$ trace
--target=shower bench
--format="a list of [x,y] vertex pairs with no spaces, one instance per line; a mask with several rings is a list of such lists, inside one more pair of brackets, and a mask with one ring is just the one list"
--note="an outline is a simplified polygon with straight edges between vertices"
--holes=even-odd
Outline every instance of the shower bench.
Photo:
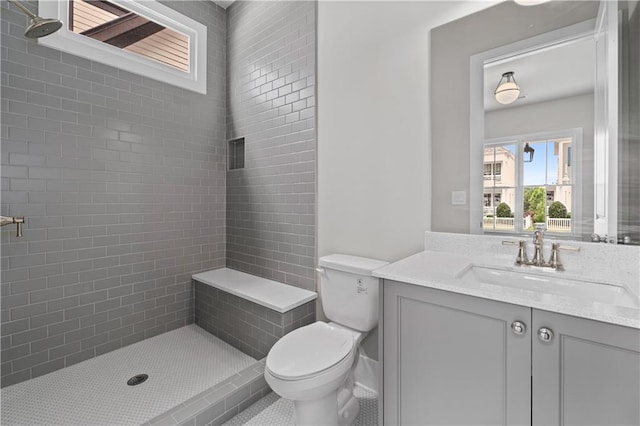
[[292,330],[315,321],[315,301],[317,293],[295,287],[228,268],[222,268],[192,275],[195,291],[195,324],[255,359],[256,363],[170,411],[150,421],[144,426],[201,424],[220,425],[271,391],[263,376],[266,354],[278,339]]
[[256,359],[263,359],[278,339],[294,329],[314,322],[316,317],[315,304],[317,293],[228,268],[223,268],[192,275],[195,286],[195,323],[217,337]]

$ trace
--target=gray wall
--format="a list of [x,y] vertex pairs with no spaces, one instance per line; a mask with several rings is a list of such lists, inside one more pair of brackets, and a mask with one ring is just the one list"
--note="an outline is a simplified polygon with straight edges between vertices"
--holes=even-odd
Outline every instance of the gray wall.
[[523,7],[511,2],[506,2],[433,29],[431,35],[431,78],[432,167],[432,222],[431,227],[433,231],[469,233],[469,205],[451,206],[451,192],[463,190],[469,193],[469,131],[469,110],[470,106],[469,91],[469,57],[475,54],[541,34],[595,17],[598,6],[598,2],[586,1],[578,2],[566,1],[548,3],[532,7]]
[[237,1],[227,9],[229,27],[227,59],[227,139],[245,137],[245,168],[227,171],[227,266],[306,289],[315,290],[315,178],[316,162],[315,97],[315,27],[316,3],[311,1],[291,2],[253,2]]
[[204,96],[42,46],[22,36],[28,19],[12,5],[2,1],[2,215],[26,216],[24,238],[16,240],[14,227],[2,227],[2,341],[2,387],[29,379],[194,321],[191,273],[225,265],[225,190],[225,48],[226,20],[224,10],[209,1],[171,2],[167,4],[208,26],[208,94]]

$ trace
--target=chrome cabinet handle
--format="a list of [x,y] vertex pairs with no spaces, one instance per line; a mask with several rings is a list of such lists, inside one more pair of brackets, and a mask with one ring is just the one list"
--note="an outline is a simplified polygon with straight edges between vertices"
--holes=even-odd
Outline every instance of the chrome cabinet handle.
[[538,334],[539,339],[543,342],[550,342],[553,338],[553,333],[551,329],[544,327],[543,327],[539,329],[537,334]]
[[514,334],[519,335],[523,335],[526,331],[526,326],[523,322],[519,321],[515,321],[511,323],[511,328]]

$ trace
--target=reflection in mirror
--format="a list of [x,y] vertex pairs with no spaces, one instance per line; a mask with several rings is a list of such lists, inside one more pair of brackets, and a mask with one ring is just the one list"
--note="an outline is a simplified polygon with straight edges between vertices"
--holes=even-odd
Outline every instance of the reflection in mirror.
[[[605,212],[607,241],[640,243],[640,154],[640,1],[586,1],[555,1],[528,8],[507,1],[436,28],[431,31],[432,71],[432,176],[437,177],[432,186],[431,230],[446,232],[528,232],[531,227],[544,227],[560,237],[590,241],[600,219],[596,213],[595,190],[598,183],[609,192],[606,199],[598,198],[609,210]],[[495,183],[498,154],[484,148],[517,144],[515,199],[513,205],[506,203],[513,217],[513,228],[503,220],[499,228],[496,210],[506,197]],[[512,71],[520,91],[512,104],[501,104],[495,98],[495,90],[503,75]],[[619,66],[619,72],[606,72],[609,68],[596,68],[598,43],[609,48],[608,64]],[[469,189],[469,205],[463,208],[449,204],[450,192]],[[531,226],[525,223],[525,213],[531,209],[532,190],[543,205],[541,214],[531,216]],[[451,157],[469,152],[469,170],[452,167]],[[451,93],[449,81],[469,81],[469,89]],[[596,179],[596,160],[602,164],[609,159],[604,172],[605,180]],[[609,9],[611,29],[603,32],[602,9]],[[612,107],[619,109],[619,121],[604,116]],[[535,178],[535,167],[547,169],[543,177]],[[609,148],[598,151],[601,140],[608,140]],[[596,91],[597,75],[607,80]],[[469,107],[469,117],[459,113]],[[617,149],[618,155],[615,160],[609,155]],[[565,141],[573,132],[577,138]],[[546,58],[535,63],[535,57]]]
[[[512,147],[514,180],[511,191],[514,195],[510,201],[504,198],[508,191],[501,188],[501,214],[511,213],[512,219],[495,218],[493,228],[487,226],[486,206],[483,210],[483,230],[494,232],[530,232],[534,230],[543,230],[552,235],[577,237],[586,239],[592,231],[586,228],[587,235],[579,235],[583,218],[573,190],[574,183],[581,186],[584,194],[591,194],[593,146],[595,71],[596,44],[591,30],[584,34],[548,42],[484,61],[484,111],[485,147],[497,139],[515,141]],[[519,77],[519,96],[510,103],[500,102],[492,89],[496,76],[511,72]],[[572,156],[583,156],[584,148],[589,163],[573,166]],[[586,181],[576,174],[580,167],[586,171]],[[575,141],[585,133],[587,143],[583,145]],[[590,29],[595,21],[581,26]],[[575,128],[570,130],[560,130],[568,125]],[[531,133],[518,135],[524,130]],[[507,219],[513,223],[506,227]],[[485,200],[487,190],[485,177]]]
[[555,135],[542,139],[537,135],[527,135],[510,138],[508,143],[501,141],[487,141],[484,146],[483,171],[484,178],[483,191],[482,227],[485,232],[530,232],[536,230],[544,230],[551,234],[566,235],[577,235],[581,219],[580,208],[574,208],[575,200],[574,181],[579,175],[579,168],[573,166],[573,157],[574,145],[580,147],[580,130],[559,132]]
[[513,231],[517,228],[514,223],[516,215],[515,207],[516,203],[516,187],[518,183],[516,179],[516,145],[510,144],[503,145],[485,145],[484,152],[484,162],[483,166],[484,172],[483,217],[483,229],[494,231]]
[[70,0],[69,16],[68,21],[70,30],[77,33],[170,66],[185,72],[189,72],[189,40],[188,36],[168,28],[126,9],[121,5],[102,0]]
[[[524,187],[523,198],[523,217],[529,221],[525,226],[526,230],[542,229],[550,233],[572,233],[572,207],[573,203],[571,155],[572,137],[565,137],[544,141],[533,141],[528,143],[532,149],[536,149],[539,155],[533,162],[524,162],[523,183]],[[581,219],[574,215],[575,220]]]
[[629,0],[622,3],[620,14],[620,83],[619,87],[620,99],[620,130],[618,150],[618,184],[619,188],[618,197],[618,240],[626,244],[632,243],[640,244],[640,75],[640,0]]
[[[595,23],[591,21],[576,27],[575,35],[529,47],[520,52],[512,52],[497,58],[490,58],[484,61],[484,122],[485,144],[494,143],[496,138],[516,141],[513,152],[515,157],[515,189],[516,199],[504,206],[516,219],[512,228],[494,227],[492,232],[530,232],[534,230],[543,230],[551,234],[587,239],[592,232],[591,227],[585,227],[586,235],[579,235],[584,217],[577,195],[582,192],[588,200],[592,198],[593,167],[595,51],[596,47],[591,28]],[[496,75],[502,75],[507,69],[520,76],[520,96],[509,104],[498,102],[490,87]],[[588,162],[574,166],[574,158],[580,158],[584,155]],[[585,169],[585,178],[577,172],[581,169]],[[583,191],[573,191],[576,184]],[[531,133],[517,135],[524,130]],[[586,133],[585,144],[580,143]],[[562,130],[570,125],[574,129]],[[585,28],[587,34],[580,34]]]

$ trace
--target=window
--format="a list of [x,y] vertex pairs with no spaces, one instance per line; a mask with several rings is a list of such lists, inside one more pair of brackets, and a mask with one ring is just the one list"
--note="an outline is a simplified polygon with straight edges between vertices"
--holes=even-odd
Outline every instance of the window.
[[494,177],[500,177],[501,175],[502,167],[502,163],[485,163],[484,166],[484,173],[485,179],[491,179]]
[[189,36],[154,22],[115,4],[104,0],[70,0],[72,7],[69,8],[68,29],[74,32],[156,61],[186,72],[189,72]]
[[207,27],[154,0],[139,2],[124,0],[66,0],[52,1],[40,0],[39,5],[41,15],[55,17],[66,23],[61,30],[38,41],[44,45],[158,80],[201,93],[206,95],[206,41]]
[[579,207],[576,203],[577,181],[577,171],[571,158],[579,150],[581,132],[577,131],[564,131],[545,135],[530,135],[514,138],[486,141],[484,145],[483,172],[483,213],[482,227],[484,231],[497,232],[521,232],[542,229],[549,233],[561,235],[574,235],[579,221]]
[[516,202],[516,144],[493,145],[487,144],[484,149],[484,170],[490,170],[489,176],[484,175],[484,188],[485,200],[489,199],[489,204],[485,203],[483,210],[483,229],[514,231],[515,229],[513,214],[513,207]]

